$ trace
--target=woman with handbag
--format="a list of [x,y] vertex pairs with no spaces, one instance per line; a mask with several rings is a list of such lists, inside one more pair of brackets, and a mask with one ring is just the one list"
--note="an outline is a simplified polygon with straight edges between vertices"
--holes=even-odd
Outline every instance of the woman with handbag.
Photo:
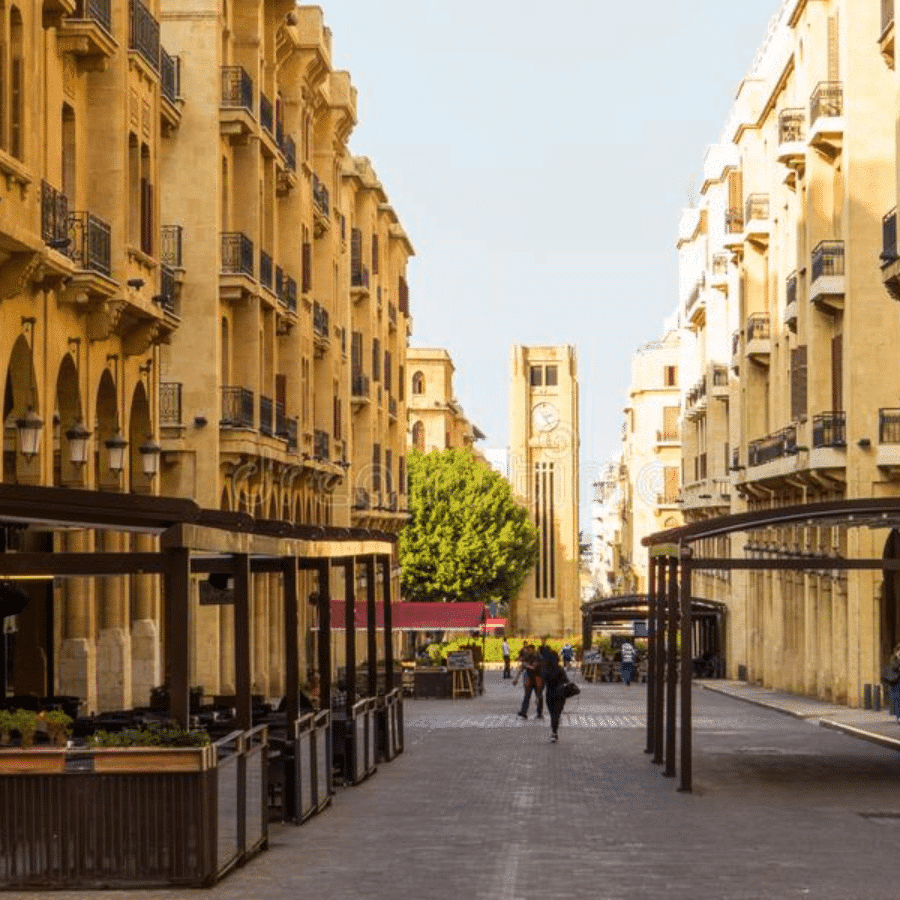
[[544,647],[542,673],[543,671],[545,701],[550,714],[551,736],[551,742],[558,742],[558,730],[561,714],[565,704],[566,698],[580,692],[576,685],[570,682],[564,668],[560,664],[559,655],[548,647]]
[[900,643],[894,649],[887,666],[882,671],[882,681],[886,684],[890,705],[891,713],[900,724]]

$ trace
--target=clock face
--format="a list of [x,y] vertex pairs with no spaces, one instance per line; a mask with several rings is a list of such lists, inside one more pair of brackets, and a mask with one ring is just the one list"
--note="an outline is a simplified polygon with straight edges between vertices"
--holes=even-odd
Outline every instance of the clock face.
[[533,429],[537,432],[545,433],[551,431],[556,428],[560,420],[558,411],[552,403],[546,402],[541,402],[534,407],[532,411],[532,419]]

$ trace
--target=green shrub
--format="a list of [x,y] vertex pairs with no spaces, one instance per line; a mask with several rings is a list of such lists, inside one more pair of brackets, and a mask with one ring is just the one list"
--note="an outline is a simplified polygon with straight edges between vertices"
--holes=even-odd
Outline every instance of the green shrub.
[[10,743],[10,733],[13,727],[13,715],[12,711],[5,709],[0,709],[0,744],[6,744]]
[[[428,652],[431,657],[440,659],[447,653],[467,647],[474,643],[480,647],[482,643],[482,637],[461,636],[450,641],[439,644],[429,644]],[[498,663],[503,661],[502,650],[503,637],[488,636],[484,640],[484,661],[490,663]],[[538,648],[541,643],[541,637],[528,637],[522,638],[517,637],[509,639],[513,664],[524,642],[532,643]],[[577,651],[581,644],[580,637],[574,636],[548,639],[547,644],[558,653],[568,641]]]
[[73,719],[62,710],[51,710],[40,714],[40,718],[44,721],[51,743],[55,746],[65,746],[72,730]]
[[38,713],[30,710],[16,709],[12,716],[11,727],[19,732],[20,736],[20,743],[23,748],[32,747],[34,740],[34,736],[38,728],[39,722]]
[[185,730],[176,725],[168,724],[152,723],[144,728],[125,729],[118,732],[96,731],[88,740],[89,746],[98,748],[119,747],[195,747],[207,746],[210,742],[209,735],[204,731]]

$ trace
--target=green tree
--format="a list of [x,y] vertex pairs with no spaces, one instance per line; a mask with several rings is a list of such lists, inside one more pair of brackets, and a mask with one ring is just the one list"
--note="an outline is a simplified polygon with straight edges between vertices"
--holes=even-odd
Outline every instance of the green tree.
[[514,501],[508,482],[490,467],[477,461],[470,449],[425,453],[411,452],[408,463],[410,520],[401,532],[399,546],[402,588],[405,598],[416,601],[509,601],[515,596],[536,559],[537,535],[526,511]]

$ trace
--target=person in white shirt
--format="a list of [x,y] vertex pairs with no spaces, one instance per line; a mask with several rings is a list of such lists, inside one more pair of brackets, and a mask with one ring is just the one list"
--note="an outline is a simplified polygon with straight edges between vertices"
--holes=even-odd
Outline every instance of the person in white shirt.
[[635,650],[632,644],[626,640],[621,646],[621,680],[628,687],[635,676]]
[[506,637],[504,636],[501,647],[502,651],[504,665],[503,674],[503,678],[506,679],[511,678],[511,655],[510,646]]

